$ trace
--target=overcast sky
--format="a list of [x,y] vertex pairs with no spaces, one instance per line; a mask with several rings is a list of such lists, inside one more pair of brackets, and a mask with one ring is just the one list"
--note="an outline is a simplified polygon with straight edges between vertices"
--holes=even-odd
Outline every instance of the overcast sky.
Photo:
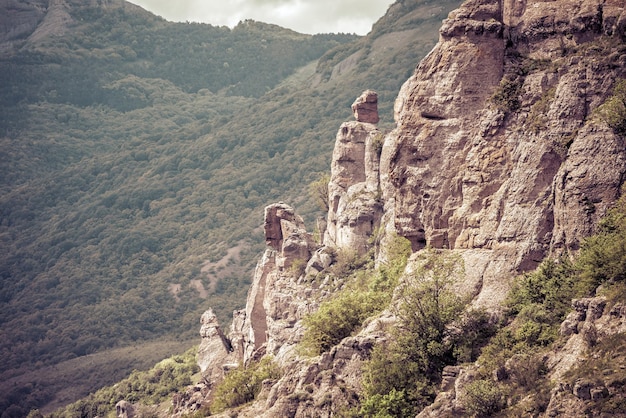
[[129,0],[132,2],[170,21],[179,21],[202,22],[220,26],[224,25],[232,27],[242,20],[249,19],[276,24],[303,33],[356,33],[365,36],[370,30],[373,23],[383,16],[394,0]]

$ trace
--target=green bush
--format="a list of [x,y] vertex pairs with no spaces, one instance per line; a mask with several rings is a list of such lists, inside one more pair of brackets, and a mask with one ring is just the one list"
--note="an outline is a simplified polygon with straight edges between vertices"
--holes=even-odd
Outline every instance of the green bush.
[[538,345],[547,346],[557,339],[560,324],[570,310],[571,299],[576,296],[577,292],[575,286],[576,279],[574,267],[567,257],[557,261],[549,259],[543,262],[535,271],[525,274],[516,280],[509,294],[505,303],[509,309],[509,314],[516,317],[514,336],[515,342],[525,342],[530,346]]
[[330,180],[330,174],[326,173],[322,173],[318,179],[314,181],[309,184],[309,192],[310,196],[314,199],[323,213],[327,213],[329,208],[329,198],[328,187]]
[[376,346],[369,361],[363,367],[363,378],[364,394],[361,404],[363,414],[369,410],[370,416],[383,416],[387,403],[392,400],[399,401],[399,394],[402,394],[400,406],[411,405],[404,416],[413,416],[426,405],[434,400],[437,384],[444,366],[455,362],[454,356],[455,348],[449,325],[458,319],[465,305],[465,300],[454,292],[453,285],[463,273],[462,259],[454,254],[430,249],[423,252],[413,275],[407,278],[398,290],[399,298],[399,306],[397,312],[399,323],[388,343]]
[[271,357],[264,357],[260,362],[253,362],[247,367],[241,365],[237,368],[228,372],[223,380],[215,389],[215,397],[210,407],[212,413],[214,414],[222,412],[227,409],[239,406],[249,402],[253,401],[262,389],[262,382],[267,379],[278,379],[282,375],[280,368],[276,365]]
[[339,277],[351,277],[343,289],[336,294],[333,298],[322,303],[319,309],[314,313],[304,318],[305,332],[301,345],[303,353],[307,355],[318,355],[328,350],[359,328],[365,320],[379,312],[387,306],[391,300],[393,290],[397,284],[398,278],[404,269],[410,253],[410,243],[405,238],[395,236],[388,245],[388,261],[376,270],[366,268],[357,273],[357,270],[367,264],[368,259],[364,257],[358,257],[353,253],[341,250],[336,256],[336,261],[330,271]]
[[474,417],[479,417],[490,416],[499,411],[505,406],[503,393],[494,381],[490,379],[480,379],[472,382],[465,387],[465,395],[463,401],[467,413]]
[[361,326],[364,320],[381,310],[388,302],[383,295],[368,291],[357,291],[347,290],[341,292],[337,297],[323,303],[317,312],[305,318],[304,323],[306,330],[302,343],[305,352],[311,355],[317,355],[328,350]]
[[523,78],[516,76],[507,76],[502,79],[498,88],[492,97],[492,102],[495,104],[496,108],[506,113],[513,112],[519,109],[520,105],[519,96],[521,92],[523,83]]
[[428,376],[434,376],[452,356],[451,351],[453,347],[447,339],[450,335],[448,325],[459,319],[467,301],[456,293],[453,287],[454,283],[462,277],[464,271],[462,259],[458,255],[432,249],[427,249],[422,254],[415,272],[399,289],[400,304],[397,313],[400,323],[398,327],[402,337],[397,339],[398,343],[406,346],[407,352],[413,354],[414,358],[408,358],[413,361],[423,361],[423,371]]
[[592,293],[599,285],[626,281],[626,198],[622,196],[600,224],[599,231],[592,236],[584,240],[576,265],[577,269],[580,273],[579,293]]
[[415,415],[414,408],[410,400],[405,391],[398,391],[392,388],[387,394],[383,395],[376,394],[368,398],[361,407],[359,416],[366,418],[391,418],[414,417]]
[[603,104],[596,109],[596,115],[617,133],[622,135],[626,134],[626,80],[620,80],[616,82],[612,96],[607,99]]

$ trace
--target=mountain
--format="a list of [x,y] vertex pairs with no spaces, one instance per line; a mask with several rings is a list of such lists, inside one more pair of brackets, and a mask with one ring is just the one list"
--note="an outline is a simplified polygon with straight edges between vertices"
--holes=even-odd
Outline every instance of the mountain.
[[[262,212],[265,205],[282,200],[293,202],[310,226],[321,213],[307,189],[329,166],[336,127],[347,118],[354,94],[369,87],[379,92],[382,128],[392,128],[392,100],[418,61],[435,45],[439,24],[459,2],[404,1],[395,3],[366,37],[326,34],[310,36],[254,21],[244,21],[232,29],[200,24],[170,23],[124,1],[26,1],[4,0],[0,2],[0,153],[0,265],[1,381],[7,385],[0,408],[15,417],[54,399],[54,390],[42,381],[71,386],[73,377],[55,378],[55,365],[75,358],[158,339],[193,340],[201,313],[211,305],[222,323],[229,322],[232,310],[243,306],[257,256],[263,251]],[[38,369],[47,376],[21,386],[15,383]],[[119,379],[119,370],[109,376],[103,369],[97,379],[102,386]]]

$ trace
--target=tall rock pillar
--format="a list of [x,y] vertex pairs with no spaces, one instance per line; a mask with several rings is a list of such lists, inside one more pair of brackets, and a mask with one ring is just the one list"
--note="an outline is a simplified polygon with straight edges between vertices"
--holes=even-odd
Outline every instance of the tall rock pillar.
[[329,184],[329,209],[324,244],[339,248],[351,249],[362,255],[368,248],[368,241],[379,225],[382,214],[382,205],[380,201],[379,172],[380,151],[382,147],[383,135],[376,126],[379,120],[377,107],[378,97],[376,92],[367,90],[353,102],[352,109],[356,120],[343,123],[338,131],[331,164],[331,178]]

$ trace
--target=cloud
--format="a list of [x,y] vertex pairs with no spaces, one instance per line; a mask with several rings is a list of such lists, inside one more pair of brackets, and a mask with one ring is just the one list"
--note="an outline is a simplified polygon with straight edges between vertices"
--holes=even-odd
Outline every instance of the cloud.
[[168,0],[133,0],[132,2],[168,20],[201,22],[232,27],[242,20],[249,19],[275,24],[304,33],[320,33],[337,32],[365,34],[370,30],[373,23],[383,15],[393,0],[179,0],[175,2]]

